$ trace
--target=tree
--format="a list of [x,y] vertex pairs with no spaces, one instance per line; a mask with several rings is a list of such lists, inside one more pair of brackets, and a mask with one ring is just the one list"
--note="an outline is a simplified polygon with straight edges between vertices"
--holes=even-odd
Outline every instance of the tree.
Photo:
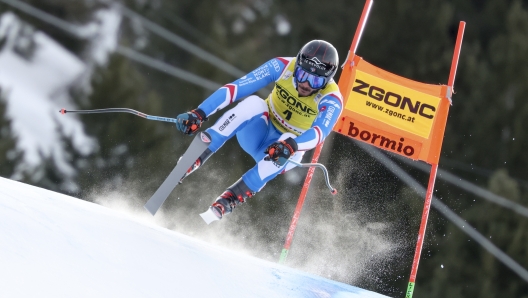
[[17,168],[23,160],[23,153],[17,146],[17,138],[12,129],[11,122],[6,113],[6,107],[5,95],[0,88],[0,177],[15,178],[15,174],[17,173]]
[[[416,295],[426,295],[430,297],[527,297],[528,289],[526,282],[520,279],[512,270],[505,266],[455,226],[449,224],[444,231],[445,235],[439,237],[437,251],[420,270],[425,271],[425,275],[432,275],[426,279],[422,274],[416,290]],[[512,211],[498,208],[491,203],[479,201],[460,215],[467,220],[469,224],[522,266],[528,262],[528,252],[525,247],[528,240],[528,219],[518,215]],[[489,180],[489,190],[505,198],[518,202],[520,201],[520,189],[516,181],[510,177],[505,169],[498,169]]]
[[[166,171],[172,165],[164,160],[180,146],[174,142],[174,134],[175,130],[170,124],[151,121],[147,121],[129,114],[108,114],[80,115],[88,135],[93,137],[99,142],[96,150],[87,156],[73,154],[72,163],[78,172],[76,179],[81,191],[80,195],[86,199],[93,190],[113,189],[134,186],[135,190],[140,194],[150,193]],[[80,109],[91,109],[124,107],[137,110],[151,115],[163,115],[160,99],[156,93],[145,89],[144,77],[135,69],[126,58],[118,55],[111,55],[107,65],[96,67],[92,76],[90,91],[85,91],[78,89],[74,91],[74,96]]]

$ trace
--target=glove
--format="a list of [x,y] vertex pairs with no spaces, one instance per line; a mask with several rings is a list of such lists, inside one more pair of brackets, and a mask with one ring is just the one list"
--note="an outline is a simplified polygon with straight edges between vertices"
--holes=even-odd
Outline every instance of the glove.
[[204,121],[208,120],[204,112],[200,109],[196,109],[190,111],[186,113],[181,114],[176,117],[177,120],[176,125],[177,129],[183,133],[192,136],[201,126]]
[[281,166],[285,164],[290,157],[297,151],[297,145],[296,141],[292,138],[288,138],[283,141],[278,141],[272,144],[263,152],[269,155],[264,158],[267,161],[272,161]]

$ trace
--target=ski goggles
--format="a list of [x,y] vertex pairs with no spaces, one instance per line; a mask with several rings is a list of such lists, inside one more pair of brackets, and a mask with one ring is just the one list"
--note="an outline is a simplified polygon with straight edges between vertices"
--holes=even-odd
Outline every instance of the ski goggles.
[[309,84],[312,89],[319,89],[323,87],[327,82],[327,78],[315,75],[310,73],[306,71],[301,67],[297,66],[294,73],[294,76],[297,82],[298,83],[302,83],[308,81]]

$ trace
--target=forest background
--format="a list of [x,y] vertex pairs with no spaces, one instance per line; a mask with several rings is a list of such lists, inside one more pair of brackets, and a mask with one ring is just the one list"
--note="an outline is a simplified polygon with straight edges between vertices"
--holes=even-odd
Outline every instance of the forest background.
[[[78,37],[14,8],[5,1],[0,2],[0,15],[10,11],[35,31],[44,32],[88,65],[82,76],[69,86],[68,93],[72,108],[87,109],[126,107],[152,115],[172,117],[194,108],[218,86],[236,80],[236,76],[163,38],[148,28],[134,13],[160,26],[242,71],[242,76],[275,56],[295,56],[302,45],[313,39],[324,39],[335,45],[344,61],[363,7],[364,1],[335,0],[331,1],[213,0],[144,1],[140,0],[107,1],[25,0],[24,2],[62,20],[82,26],[93,21],[101,10],[132,11],[121,16],[116,48],[101,62],[88,55],[93,40]],[[528,138],[525,130],[528,126],[528,1],[510,0],[479,1],[469,0],[445,1],[381,0],[375,2],[357,52],[367,61],[391,72],[425,83],[446,84],[459,21],[467,23],[439,167],[494,193],[524,206],[528,206]],[[329,168],[331,182],[340,190],[337,197],[330,196],[318,171],[312,184],[286,265],[394,297],[403,297],[407,286],[424,199],[347,137],[334,134],[328,137],[320,160]],[[192,139],[182,135],[171,124],[145,120],[126,114],[105,114],[80,116],[85,133],[97,143],[89,152],[75,147],[72,134],[58,130],[71,172],[62,170],[54,156],[42,153],[40,164],[30,166],[24,163],[24,150],[17,145],[17,135],[7,114],[9,92],[2,90],[0,104],[0,175],[112,207],[127,206],[129,212],[142,212],[142,206],[171,170]],[[198,216],[225,188],[237,180],[254,163],[232,139],[200,169],[174,191],[158,217],[158,223],[168,228],[273,261],[278,260],[306,171],[298,168],[273,180],[256,196],[221,222],[205,227]],[[430,215],[415,291],[415,297],[528,297],[528,283],[499,261],[433,208]],[[438,179],[434,195],[524,268],[528,268],[528,219]],[[124,49],[132,50],[206,79],[209,85],[191,83],[131,59]],[[423,185],[427,183],[427,174],[395,159],[397,163]],[[20,53],[30,60],[33,51],[27,48]],[[211,125],[222,112],[218,112],[203,127]],[[0,35],[0,51],[7,38]],[[311,154],[305,154],[305,162],[310,160]]]

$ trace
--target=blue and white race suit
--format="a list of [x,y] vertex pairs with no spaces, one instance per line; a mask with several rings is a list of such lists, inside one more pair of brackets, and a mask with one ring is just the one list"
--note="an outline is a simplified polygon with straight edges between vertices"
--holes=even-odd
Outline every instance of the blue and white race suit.
[[[215,153],[227,140],[236,135],[241,148],[252,156],[257,164],[243,175],[242,179],[252,191],[257,192],[269,181],[281,173],[296,166],[290,163],[281,166],[271,161],[265,161],[265,149],[274,142],[290,137],[294,138],[298,145],[298,150],[290,159],[300,162],[305,151],[312,149],[322,142],[331,131],[341,114],[343,101],[337,85],[333,79],[322,89],[307,97],[300,97],[296,90],[296,83],[293,74],[297,58],[292,57],[286,58],[278,57],[270,60],[241,78],[220,88],[211,95],[198,107],[208,116],[244,97],[245,99],[237,105],[222,115],[214,125],[206,130],[212,137],[212,142],[209,149]],[[274,82],[274,88],[266,100],[252,94],[270,84]]]

